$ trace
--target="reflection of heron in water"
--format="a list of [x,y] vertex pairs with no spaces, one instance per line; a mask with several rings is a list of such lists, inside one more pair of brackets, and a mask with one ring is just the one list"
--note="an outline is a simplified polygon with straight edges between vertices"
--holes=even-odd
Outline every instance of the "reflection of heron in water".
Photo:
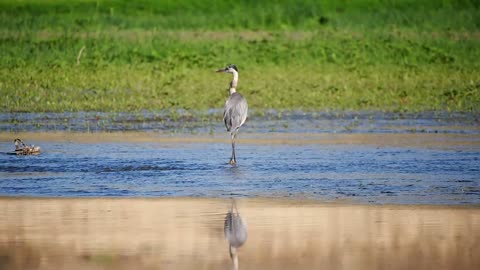
[[224,229],[225,238],[229,241],[229,248],[230,256],[234,265],[234,269],[238,269],[238,263],[237,248],[241,247],[245,243],[247,239],[247,228],[246,224],[240,215],[236,206],[235,200],[233,200],[231,208],[227,214],[225,218]]

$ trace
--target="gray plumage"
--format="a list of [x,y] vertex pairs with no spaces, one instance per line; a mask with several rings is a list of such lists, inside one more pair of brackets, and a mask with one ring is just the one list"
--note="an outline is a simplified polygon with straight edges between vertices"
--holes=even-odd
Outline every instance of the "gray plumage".
[[230,95],[225,104],[224,109],[223,119],[228,132],[235,133],[237,133],[239,128],[245,123],[247,116],[248,109],[248,105],[246,100],[240,93],[236,92]]
[[219,72],[229,73],[233,74],[233,78],[230,84],[229,91],[230,95],[226,102],[224,107],[223,120],[228,131],[231,135],[232,145],[232,156],[230,160],[230,164],[236,164],[235,145],[235,140],[240,127],[244,124],[247,118],[248,112],[248,105],[246,100],[240,93],[236,92],[236,88],[238,83],[238,68],[234,65],[229,65],[225,68],[216,71]]
[[230,256],[232,260],[234,269],[238,269],[238,261],[237,248],[241,247],[246,241],[248,236],[247,228],[246,224],[239,214],[235,201],[233,199],[231,208],[227,214],[225,218],[224,227],[224,234],[229,244],[229,250]]
[[224,229],[225,238],[227,239],[231,247],[238,248],[242,246],[246,241],[248,236],[247,229],[246,225],[238,212],[234,212],[232,208],[227,214],[225,218]]

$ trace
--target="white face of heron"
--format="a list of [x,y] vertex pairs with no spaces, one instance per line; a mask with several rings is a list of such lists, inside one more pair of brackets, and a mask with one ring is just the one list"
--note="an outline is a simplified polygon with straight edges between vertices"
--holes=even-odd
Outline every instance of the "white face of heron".
[[238,74],[238,70],[236,66],[232,64],[228,66],[225,68],[229,71],[226,72],[231,73],[235,73],[237,72]]
[[222,69],[217,70],[217,72],[232,73],[238,73],[238,70],[236,66],[232,64],[233,65],[228,65],[228,66]]

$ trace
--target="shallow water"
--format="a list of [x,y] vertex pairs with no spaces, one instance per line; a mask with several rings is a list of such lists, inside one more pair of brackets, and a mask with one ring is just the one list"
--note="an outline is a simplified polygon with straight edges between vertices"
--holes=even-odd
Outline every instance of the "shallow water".
[[[229,200],[171,198],[161,199],[36,199],[0,198],[0,269],[117,269],[233,269],[223,231],[225,214],[231,206]],[[315,201],[289,200],[242,199],[237,201],[237,206],[248,227],[248,239],[238,252],[239,269],[443,269],[480,269],[480,211],[477,207],[416,206],[321,204]]]
[[43,151],[40,156],[22,156],[0,155],[0,196],[49,196],[76,197],[80,196],[159,197],[171,196],[214,197],[270,197],[312,199],[323,201],[345,201],[358,203],[433,204],[480,204],[480,139],[478,135],[440,134],[337,134],[323,135],[307,134],[293,135],[271,134],[244,134],[239,141],[237,151],[238,165],[233,167],[228,164],[231,147],[225,136],[211,136],[203,135],[189,136],[173,135],[163,136],[153,133],[100,133],[96,134],[46,133],[4,134],[0,137],[0,151],[13,151],[13,144],[8,138],[19,135],[29,142],[42,147]]

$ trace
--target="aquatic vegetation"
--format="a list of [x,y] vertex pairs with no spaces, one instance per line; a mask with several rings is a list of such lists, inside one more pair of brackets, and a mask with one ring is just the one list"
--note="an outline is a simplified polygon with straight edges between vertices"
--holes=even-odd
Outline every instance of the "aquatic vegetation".
[[219,66],[235,62],[241,71],[242,77],[239,88],[249,99],[252,109],[350,110],[421,111],[425,110],[478,111],[480,107],[480,43],[479,31],[480,9],[476,1],[402,1],[398,3],[376,0],[342,2],[338,1],[288,1],[218,1],[210,2],[185,0],[172,2],[158,1],[48,1],[0,1],[0,111],[60,112],[65,111],[155,111],[167,109],[205,110],[222,107],[227,94],[228,80],[212,73]]

